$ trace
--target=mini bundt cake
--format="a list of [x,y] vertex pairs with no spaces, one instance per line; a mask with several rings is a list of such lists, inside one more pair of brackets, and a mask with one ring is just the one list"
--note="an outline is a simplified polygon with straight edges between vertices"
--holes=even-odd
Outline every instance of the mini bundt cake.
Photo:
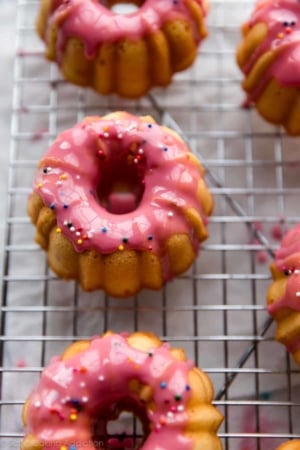
[[[140,448],[144,450],[222,450],[221,442],[216,433],[223,419],[222,414],[211,404],[213,397],[213,388],[208,376],[187,359],[183,349],[172,348],[166,343],[162,343],[156,336],[149,333],[137,332],[130,334],[115,334],[110,332],[89,341],[79,341],[69,346],[61,356],[54,358],[44,370],[38,383],[23,407],[23,419],[26,435],[21,444],[21,450],[41,450],[46,449],[69,450],[73,446],[78,450],[94,450],[98,448],[110,448],[107,433],[107,422],[118,418],[122,411],[130,411],[141,419],[144,431],[144,442]],[[95,436],[94,428],[103,430],[100,436]]]
[[125,297],[135,294],[142,288],[160,289],[166,281],[188,269],[196,257],[200,242],[208,237],[206,223],[213,207],[213,199],[203,179],[204,172],[201,165],[178,135],[168,128],[159,125],[150,117],[138,117],[125,112],[118,112],[102,117],[88,117],[74,127],[60,134],[41,160],[34,182],[34,193],[29,197],[28,213],[36,227],[36,241],[47,251],[49,264],[55,273],[64,279],[78,279],[84,290],[104,289],[108,294],[118,297]]
[[271,265],[271,270],[273,278],[273,282],[269,288],[267,297],[268,309],[269,313],[273,316],[277,323],[276,339],[283,344],[292,355],[297,364],[300,365],[300,225],[298,225],[286,233],[282,241],[280,248],[277,250],[275,260]]
[[245,76],[243,87],[247,94],[246,105],[254,104],[259,112],[265,119],[274,124],[283,125],[290,135],[300,135],[300,53],[299,49],[300,41],[300,6],[298,0],[262,0],[258,1],[249,21],[242,26],[243,38],[237,52],[237,62]]
[[144,95],[154,86],[167,86],[171,81],[172,75],[189,67],[196,57],[199,44],[207,33],[204,20],[207,12],[206,0],[131,0],[137,7],[136,11],[126,14],[114,12],[112,8],[119,3],[125,3],[121,0],[40,0],[40,7],[37,19],[37,31],[46,44],[46,54],[47,58],[58,63],[65,78],[74,84],[91,87],[102,94],[116,93],[123,97],[134,98]]

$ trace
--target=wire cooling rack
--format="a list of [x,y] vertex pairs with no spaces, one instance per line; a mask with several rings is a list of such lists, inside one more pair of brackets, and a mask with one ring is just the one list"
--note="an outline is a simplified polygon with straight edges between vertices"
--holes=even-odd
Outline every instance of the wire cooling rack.
[[[235,49],[240,37],[240,26],[253,7],[253,2],[241,0],[231,1],[212,0],[208,22],[210,35],[203,44],[193,68],[175,76],[173,84],[164,90],[154,89],[149,96],[137,101],[125,101],[113,96],[103,98],[87,89],[78,89],[62,80],[55,66],[44,59],[43,46],[36,36],[33,24],[39,1],[19,0],[17,11],[16,55],[14,67],[7,217],[1,314],[1,393],[0,410],[1,416],[0,449],[18,448],[22,435],[21,410],[25,399],[38,379],[41,369],[71,341],[101,333],[109,329],[117,331],[151,330],[174,345],[183,347],[189,356],[209,374],[215,387],[215,404],[226,416],[219,433],[226,449],[272,450],[285,440],[300,436],[300,372],[283,347],[273,340],[275,328],[268,316],[265,306],[266,291],[270,281],[268,266],[279,243],[280,234],[299,221],[300,170],[299,139],[291,138],[258,117],[255,111],[242,109],[243,94],[240,87],[241,76],[235,62]],[[139,114],[149,114],[180,132],[206,167],[208,184],[215,197],[215,210],[209,226],[210,236],[191,270],[169,284],[158,293],[146,291],[126,301],[109,298],[101,292],[84,294],[74,282],[58,280],[47,267],[45,255],[33,242],[34,231],[26,213],[26,203],[37,161],[57,134],[86,115],[101,114],[120,109]],[[116,434],[126,431],[126,417],[110,429]]]

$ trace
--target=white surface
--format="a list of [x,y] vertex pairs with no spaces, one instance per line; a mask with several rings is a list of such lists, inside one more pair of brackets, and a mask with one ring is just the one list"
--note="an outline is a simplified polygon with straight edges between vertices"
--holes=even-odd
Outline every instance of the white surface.
[[15,30],[15,17],[16,9],[15,2],[10,0],[0,2],[0,24],[1,22],[0,39],[1,44],[0,53],[0,99],[0,137],[1,141],[0,162],[0,251],[0,269],[2,274],[3,251],[4,233],[4,221],[6,216],[8,163],[9,153],[9,141],[11,117],[11,105],[12,101],[11,97],[12,83],[12,70],[14,54]]
[[[24,192],[13,197],[16,205],[12,215],[22,225],[13,228],[12,243],[19,251],[11,251],[10,280],[24,277],[24,281],[10,281],[7,299],[10,308],[29,308],[23,312],[7,312],[6,335],[18,338],[5,344],[5,369],[3,399],[5,405],[2,429],[13,435],[21,432],[20,412],[22,403],[37,379],[39,366],[47,363],[52,355],[61,351],[73,336],[82,337],[102,332],[106,328],[133,330],[136,326],[163,335],[164,322],[162,309],[164,302],[169,310],[165,317],[167,336],[174,345],[183,345],[190,357],[194,357],[193,327],[194,321],[193,306],[198,307],[199,364],[208,370],[217,390],[221,388],[224,381],[224,371],[236,366],[237,361],[251,343],[267,316],[264,306],[266,289],[269,283],[268,264],[259,264],[255,257],[255,250],[249,237],[245,223],[235,215],[224,199],[225,191],[241,204],[249,216],[262,220],[265,233],[274,248],[278,243],[270,238],[270,229],[281,214],[292,224],[299,215],[297,198],[292,191],[299,189],[299,164],[293,165],[279,173],[277,169],[282,163],[279,158],[289,161],[298,159],[299,139],[291,140],[260,119],[257,114],[239,109],[243,96],[238,81],[240,77],[232,52],[237,42],[237,26],[245,15],[242,7],[229,11],[218,8],[216,1],[210,17],[211,32],[201,51],[199,59],[191,70],[177,76],[172,85],[164,91],[157,90],[153,94],[173,115],[190,138],[197,137],[193,143],[228,190],[220,190],[213,186],[217,205],[210,226],[210,237],[196,264],[194,274],[199,276],[200,281],[193,281],[192,270],[187,276],[175,280],[160,293],[144,292],[136,299],[121,300],[110,299],[106,302],[102,293],[85,294],[75,288],[73,282],[53,281],[53,275],[45,276],[45,255],[33,243],[33,228],[26,217],[26,195],[30,191],[34,164],[17,173],[14,187]],[[59,131],[72,125],[83,114],[93,114],[118,108],[133,108],[142,113],[153,113],[148,102],[121,102],[116,98],[104,99],[90,92],[78,93],[77,89],[65,83],[50,93],[50,85],[38,81],[49,76],[56,78],[55,68],[42,58],[28,58],[20,63],[29,82],[20,85],[20,107],[27,107],[22,98],[28,99],[28,106],[43,106],[47,112],[42,114],[20,113],[20,130],[32,136],[28,139],[15,140],[16,159],[34,161],[39,159],[49,143],[40,130]],[[288,400],[287,381],[287,360],[284,348],[273,341],[274,326],[265,339],[259,342],[256,358],[252,356],[229,390],[227,397],[233,401],[251,398],[258,401],[266,391],[276,399]],[[0,56],[4,68],[1,75],[1,132],[4,136],[5,145],[1,152],[0,168],[1,196],[5,198],[11,97],[11,64],[14,53],[14,6],[8,2],[3,5],[1,13],[4,45]],[[234,407],[227,409],[228,432],[242,432],[240,408]],[[284,416],[283,423],[268,432],[288,433],[287,410],[276,408],[275,419]],[[36,36],[32,33],[32,42],[24,40],[24,50],[43,49]],[[295,374],[289,381],[292,385],[299,384],[299,371],[291,361]],[[10,373],[9,368],[14,368],[23,359],[27,367]],[[283,187],[290,190],[283,197],[275,192]],[[80,308],[74,321],[72,308]],[[45,303],[51,312],[41,313]],[[30,282],[31,277],[40,277],[41,281]],[[277,186],[282,176],[283,186]],[[2,219],[6,212],[1,209]]]

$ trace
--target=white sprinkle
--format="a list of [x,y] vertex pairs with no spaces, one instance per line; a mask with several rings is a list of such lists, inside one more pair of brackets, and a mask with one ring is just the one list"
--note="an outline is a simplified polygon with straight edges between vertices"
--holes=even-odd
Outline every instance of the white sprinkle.
[[62,181],[60,180],[59,179],[56,183],[56,185],[61,186],[62,185]]
[[88,398],[87,396],[83,396],[82,398],[82,402],[85,403],[87,403],[89,399]]
[[98,378],[98,380],[102,382],[103,380],[104,382],[104,376],[102,375],[101,374]]
[[122,139],[123,138],[123,134],[122,133],[118,133],[117,137],[119,138],[117,139]]
[[131,123],[133,124],[129,125],[126,131],[129,132],[135,129],[136,127],[136,123]]
[[81,382],[80,385],[80,387],[84,388],[86,385],[86,383],[85,382]]
[[167,415],[168,418],[173,418],[174,414],[172,413],[174,412],[168,411],[166,415]]
[[138,151],[139,154],[143,154],[144,152],[145,151],[141,148],[139,148]]
[[75,227],[73,225],[71,228],[70,226],[70,231],[73,232],[75,231]]
[[138,159],[136,158],[135,157],[133,161],[136,165],[138,163]]
[[184,406],[182,405],[178,405],[177,407],[177,411],[180,412],[184,411]]
[[67,226],[68,225],[68,221],[66,220],[63,222],[64,226]]
[[296,293],[296,297],[300,297],[300,291],[299,291],[297,292]]
[[106,138],[108,138],[110,136],[108,132],[104,132],[103,136]]
[[173,215],[173,211],[172,213],[171,211],[167,213],[168,218],[169,217],[173,217],[174,213]]
[[80,179],[80,175],[76,175],[76,177],[75,178],[79,180]]
[[63,141],[60,145],[60,149],[65,150],[69,149],[70,147],[71,149],[71,144],[67,141]]
[[75,235],[79,237],[80,236],[80,232],[78,230],[75,234],[77,234]]
[[300,274],[300,270],[299,269],[295,269],[293,273],[297,275]]
[[34,405],[36,408],[40,408],[41,406],[41,402],[40,401],[36,401],[34,404]]

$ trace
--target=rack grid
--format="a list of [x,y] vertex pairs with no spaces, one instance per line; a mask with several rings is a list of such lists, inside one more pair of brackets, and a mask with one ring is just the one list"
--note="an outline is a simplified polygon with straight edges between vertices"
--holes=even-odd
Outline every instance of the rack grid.
[[[1,417],[0,448],[18,448],[22,435],[21,412],[23,403],[44,367],[53,355],[60,353],[68,343],[112,329],[116,331],[149,330],[174,345],[183,347],[187,353],[212,379],[215,389],[215,404],[226,417],[219,433],[226,449],[249,450],[271,450],[287,439],[300,437],[300,385],[299,370],[281,345],[274,341],[275,327],[267,313],[265,305],[266,290],[270,282],[269,264],[279,243],[277,235],[300,221],[297,198],[300,194],[299,177],[299,139],[288,137],[285,133],[263,121],[253,109],[242,109],[243,94],[240,87],[241,76],[235,62],[235,49],[240,37],[240,26],[252,9],[254,2],[245,0],[212,0],[208,18],[209,36],[201,47],[196,61],[190,69],[175,76],[173,83],[167,89],[154,89],[149,96],[136,101],[127,101],[114,96],[101,97],[87,89],[79,89],[62,80],[57,68],[44,59],[43,45],[36,36],[33,24],[39,0],[18,0],[17,15],[16,52],[14,68],[6,233],[1,311],[0,370],[1,391],[0,410]],[[215,199],[215,209],[209,225],[210,238],[204,243],[201,253],[190,271],[176,279],[159,292],[144,291],[136,297],[125,300],[110,299],[103,292],[83,293],[76,283],[57,279],[47,267],[45,255],[34,243],[34,231],[26,213],[26,199],[31,189],[32,177],[39,158],[58,133],[88,115],[101,115],[114,110],[127,110],[137,114],[149,114],[180,132],[207,169],[207,180]],[[122,433],[128,421],[126,417],[112,428],[113,433]]]

